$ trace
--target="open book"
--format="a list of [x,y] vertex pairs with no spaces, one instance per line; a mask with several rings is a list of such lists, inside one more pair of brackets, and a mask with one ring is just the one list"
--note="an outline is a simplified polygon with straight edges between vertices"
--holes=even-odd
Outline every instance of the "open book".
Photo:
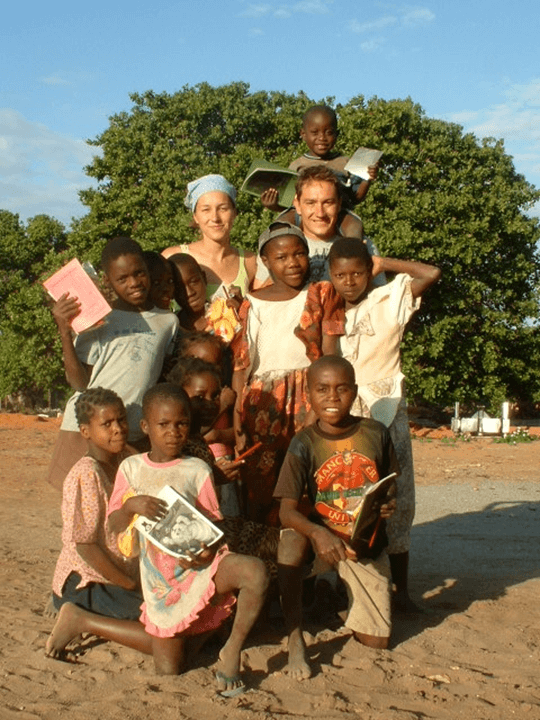
[[368,167],[377,163],[384,152],[363,147],[359,147],[349,159],[344,169],[353,175],[358,176],[365,180],[369,179]]
[[375,557],[380,551],[377,539],[380,523],[380,508],[387,500],[388,493],[395,481],[396,474],[395,472],[368,486],[362,500],[355,510],[353,516],[354,524],[349,544],[357,553],[359,557]]
[[263,191],[274,187],[278,192],[278,203],[281,207],[286,208],[292,206],[295,194],[295,188],[297,177],[297,173],[292,170],[284,168],[276,164],[261,159],[257,159],[252,162],[247,175],[241,187],[242,190],[259,197]]
[[94,326],[102,321],[104,317],[113,310],[96,285],[83,268],[79,260],[73,259],[42,284],[56,302],[63,294],[68,293],[70,297],[77,298],[81,305],[80,313],[71,321],[71,327],[78,334]]
[[135,528],[152,543],[166,553],[174,557],[189,559],[189,553],[196,555],[220,540],[223,536],[222,532],[200,512],[188,502],[171,486],[164,486],[156,496],[167,503],[168,511],[163,519],[156,521],[152,521],[143,516],[138,516],[134,524]]

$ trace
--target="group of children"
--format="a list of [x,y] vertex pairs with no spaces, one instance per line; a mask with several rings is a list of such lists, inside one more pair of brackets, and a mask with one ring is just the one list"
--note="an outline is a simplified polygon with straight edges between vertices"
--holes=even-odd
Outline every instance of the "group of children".
[[[153,654],[156,672],[174,675],[183,669],[187,643],[206,636],[234,614],[230,636],[220,653],[217,690],[227,698],[244,690],[240,659],[242,646],[263,605],[270,575],[277,574],[289,644],[289,673],[300,680],[311,674],[302,632],[302,589],[305,563],[337,570],[347,589],[350,604],[347,625],[363,645],[387,648],[391,625],[392,579],[404,610],[409,602],[406,583],[410,528],[414,511],[412,459],[403,398],[399,346],[406,323],[418,307],[422,293],[441,275],[435,266],[371,256],[358,236],[334,240],[327,261],[331,281],[309,284],[309,247],[297,223],[281,216],[259,238],[259,259],[272,281],[240,300],[227,292],[214,298],[202,269],[190,253],[174,253],[168,258],[143,250],[129,237],[109,240],[101,256],[105,284],[117,297],[104,324],[73,339],[69,323],[79,311],[78,299],[63,295],[52,309],[62,340],[66,377],[76,392],[68,403],[48,479],[63,490],[63,546],[53,581],[53,601],[60,614],[46,646],[48,655],[62,658],[69,643],[83,631]],[[208,518],[223,527],[226,542],[177,559],[161,550],[133,528],[137,515],[159,521],[168,509],[156,495],[168,484]],[[394,471],[398,476],[397,498],[385,497],[370,530],[378,552],[363,554],[348,543],[366,488]],[[330,109],[316,108],[304,118],[303,136],[312,154],[321,161],[332,160],[338,125]],[[381,273],[396,273],[393,281],[375,288],[372,280]],[[357,202],[366,194],[367,183],[352,184]],[[384,549],[387,524],[390,564]],[[174,298],[180,308],[176,314],[169,309]]]

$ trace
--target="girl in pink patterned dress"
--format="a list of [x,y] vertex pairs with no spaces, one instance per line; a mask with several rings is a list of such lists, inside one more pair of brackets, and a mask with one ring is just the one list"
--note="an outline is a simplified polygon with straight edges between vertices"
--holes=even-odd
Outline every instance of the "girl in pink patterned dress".
[[[138,537],[142,588],[144,599],[141,620],[150,636],[155,668],[159,674],[177,674],[183,667],[185,638],[216,629],[231,613],[238,592],[237,609],[230,637],[220,653],[221,666],[216,675],[221,694],[228,696],[243,691],[244,686],[240,676],[240,655],[243,644],[261,609],[268,582],[264,564],[255,558],[230,553],[226,545],[207,548],[186,560],[168,555],[148,541]],[[183,389],[169,382],[156,386],[147,392],[143,400],[143,419],[140,425],[152,444],[150,452],[128,458],[120,466],[109,507],[111,528],[118,532],[122,543],[125,533],[133,533],[132,522],[136,515],[142,515],[152,520],[163,518],[166,507],[156,496],[164,486],[170,485],[210,520],[220,520],[221,516],[210,467],[198,458],[182,456],[182,448],[188,437],[190,425],[190,401]]]
[[98,614],[119,618],[139,619],[142,596],[138,589],[138,565],[123,556],[118,549],[115,535],[109,531],[106,524],[107,508],[119,463],[126,455],[127,424],[126,411],[122,401],[114,391],[98,387],[83,392],[77,400],[75,411],[81,434],[88,446],[87,454],[76,463],[69,473],[63,487],[62,515],[63,523],[61,552],[57,562],[53,579],[53,605],[58,610],[68,602]]

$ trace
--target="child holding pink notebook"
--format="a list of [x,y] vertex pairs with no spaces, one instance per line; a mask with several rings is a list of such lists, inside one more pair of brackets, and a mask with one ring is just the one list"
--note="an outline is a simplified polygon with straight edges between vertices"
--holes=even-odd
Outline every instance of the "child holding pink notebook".
[[59,436],[54,449],[47,479],[50,484],[60,489],[69,470],[86,453],[86,444],[80,435],[75,415],[75,403],[81,392],[87,388],[99,386],[116,391],[126,406],[129,429],[128,443],[142,450],[145,437],[140,427],[142,398],[145,391],[156,383],[161,373],[165,355],[172,353],[179,322],[173,313],[153,307],[148,299],[150,282],[141,247],[129,237],[117,237],[108,242],[103,251],[101,262],[106,282],[117,296],[112,311],[101,326],[89,330],[74,338],[71,323],[79,314],[81,305],[77,297],[64,293],[54,305],[53,314],[60,333],[66,377],[75,392],[67,403]]

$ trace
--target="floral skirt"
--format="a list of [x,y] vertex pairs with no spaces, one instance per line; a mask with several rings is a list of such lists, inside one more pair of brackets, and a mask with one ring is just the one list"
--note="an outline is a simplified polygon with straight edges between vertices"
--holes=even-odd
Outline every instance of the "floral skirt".
[[272,525],[278,525],[279,505],[273,498],[273,493],[281,466],[291,440],[296,433],[303,428],[309,407],[307,399],[307,368],[293,371],[284,376],[254,378],[245,389],[242,407],[242,422],[249,446],[262,441],[262,447],[245,461],[242,471],[242,485],[245,516],[252,520]]

